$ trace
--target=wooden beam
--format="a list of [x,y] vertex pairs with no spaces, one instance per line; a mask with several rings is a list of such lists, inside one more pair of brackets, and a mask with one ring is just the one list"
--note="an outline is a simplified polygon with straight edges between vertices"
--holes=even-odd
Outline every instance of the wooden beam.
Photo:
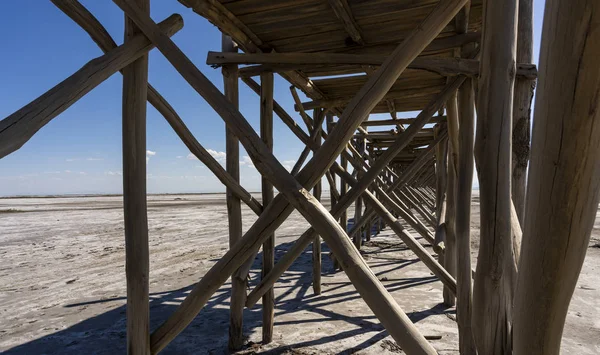
[[[230,314],[228,348],[232,350],[240,350],[244,343],[243,330],[243,307],[246,294],[246,290],[247,282],[245,277],[234,274],[232,278],[230,309]],[[226,193],[227,209],[228,213],[229,243],[230,249],[242,236],[242,216],[240,199],[234,195],[231,189],[227,188]],[[239,141],[227,126],[225,129],[226,147],[226,166],[227,172],[239,183],[240,168],[239,147]],[[222,71],[224,84],[224,93],[227,98],[235,107],[239,107],[239,93],[238,70],[237,65],[228,65],[223,67]],[[237,46],[230,37],[226,35],[222,35],[222,48],[224,52],[237,52]]]
[[[372,66],[374,70],[385,62],[387,56],[379,54],[354,54],[321,52],[311,53],[258,53],[238,54],[208,51],[206,64],[217,67],[225,64],[260,65],[241,68],[240,76],[255,76],[264,71],[270,71],[283,72],[293,70],[301,70],[324,66],[356,66],[356,72],[364,71],[365,66]],[[479,68],[480,64],[478,60],[452,57],[447,58],[441,57],[416,57],[407,68],[424,70],[434,72],[444,76],[451,76],[462,75],[475,76],[479,75]],[[535,65],[527,62],[517,64],[517,75],[524,80],[535,80],[537,76],[537,69]]]
[[510,187],[512,111],[516,47],[517,1],[500,2],[496,1],[486,1],[484,17],[484,36],[482,45],[481,66],[477,115],[478,119],[475,148],[480,186],[480,214],[481,222],[480,245],[473,292],[473,330],[478,353],[483,354],[506,354],[511,352],[512,346],[511,326],[514,285],[516,278],[516,263],[512,246],[511,223],[511,195]]
[[[149,272],[149,252],[146,183],[146,116],[148,77],[148,55],[145,54],[123,68],[122,135],[123,167],[123,202],[125,245],[125,261],[127,296],[126,318],[127,328],[127,355],[150,355]],[[124,44],[128,43],[143,35],[132,20],[125,16],[124,35]],[[134,0],[141,13],[149,15],[150,11],[150,0]]]
[[[415,118],[400,118],[396,120],[393,119],[389,120],[368,120],[361,123],[361,127],[384,126],[393,126],[399,124],[405,125],[406,124],[410,125],[414,122]],[[438,123],[446,120],[446,116],[435,116],[430,119],[429,123]]]
[[[261,78],[260,111],[260,132],[262,140],[272,154],[273,151],[273,97],[274,85],[272,73],[262,73]],[[271,287],[263,296],[262,302],[263,306],[262,339],[263,343],[267,344],[273,341],[274,309],[275,300],[274,291]],[[268,274],[272,269],[274,265],[275,249],[275,235],[271,234],[263,244],[262,277]],[[273,186],[265,177],[261,178],[263,205],[266,206],[271,203],[274,197],[274,191]]]
[[[347,235],[324,208],[301,185],[314,186],[340,153],[337,146],[346,144],[354,131],[365,117],[361,109],[351,109],[350,114],[343,115],[344,126],[338,125],[329,136],[322,148],[298,175],[299,182],[293,178],[268,150],[245,119],[220,92],[194,65],[168,37],[162,34],[150,17],[143,14],[131,0],[113,0],[143,31],[184,78],[220,115],[239,138],[259,171],[282,192],[265,210],[275,212],[264,219],[270,225],[281,217],[286,218],[293,208],[297,208],[309,221],[339,258],[347,275],[371,309],[397,342],[408,352],[435,354],[435,350],[418,331],[369,268],[350,242]],[[151,339],[153,352],[158,352],[192,320],[209,298],[231,274],[231,269],[239,266],[255,249],[255,243],[261,241],[262,232],[257,236],[243,237],[236,245],[240,245],[238,250],[227,252],[194,288],[169,319],[154,332]],[[415,44],[438,34],[444,25],[439,22],[449,21],[464,2],[450,1],[451,5],[437,6],[432,15],[427,18],[424,25],[407,42],[418,49],[424,46]],[[359,95],[354,106],[362,106],[372,95],[381,96],[390,87],[381,84],[368,87],[370,95]],[[403,66],[404,60],[391,60],[388,70],[380,69],[376,75],[395,80],[402,70],[398,71],[398,65]],[[403,49],[402,43],[397,50],[401,59],[418,54]],[[234,256],[240,257],[237,262],[233,261]],[[336,140],[336,135],[346,139]],[[258,226],[250,229],[261,231]]]
[[[35,133],[57,116],[68,108],[82,97],[115,73],[144,55],[155,46],[144,36],[137,35],[126,43],[95,59],[90,61],[72,75],[11,115],[0,121],[0,159],[15,151],[25,144]],[[159,27],[167,36],[171,36],[183,27],[183,21],[180,15],[172,15],[160,23]]]
[[[415,89],[410,89],[394,91],[390,91],[383,96],[382,100],[395,99],[403,99],[405,100],[413,98],[419,98],[425,96],[430,96],[439,93],[441,87],[437,86],[432,87]],[[316,107],[322,107],[326,108],[333,107],[345,107],[353,99],[350,97],[340,97],[340,98],[320,100],[315,100],[303,103],[302,102],[302,107],[306,110],[312,109]],[[297,105],[293,106],[297,112],[299,109]],[[379,101],[378,101],[374,103],[375,107]],[[396,107],[396,111],[400,111],[398,107]],[[373,112],[373,110],[369,112]]]
[[346,31],[354,42],[361,45],[365,44],[360,28],[356,22],[352,13],[349,5],[347,0],[327,0],[336,16],[343,24]]
[[570,301],[577,284],[596,217],[600,193],[600,132],[598,98],[600,75],[597,59],[600,54],[600,33],[596,27],[600,20],[600,3],[591,0],[579,1],[549,0],[546,4],[541,44],[540,79],[536,95],[531,156],[527,189],[527,197],[523,241],[515,299],[513,330],[515,355],[559,355],[561,340]]

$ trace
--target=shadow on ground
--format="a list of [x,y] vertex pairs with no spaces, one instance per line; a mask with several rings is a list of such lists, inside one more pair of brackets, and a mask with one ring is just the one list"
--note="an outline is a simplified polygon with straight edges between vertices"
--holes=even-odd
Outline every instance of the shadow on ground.
[[[349,349],[345,349],[342,353],[352,353],[370,346],[386,337],[387,333],[374,316],[348,316],[331,311],[331,305],[361,297],[353,288],[339,292],[343,288],[349,286],[349,282],[329,282],[322,295],[317,296],[312,293],[312,257],[310,246],[280,280],[276,287],[280,289],[276,293],[275,326],[295,324],[299,326],[313,326],[325,320],[335,320],[347,322],[360,327],[313,339],[291,343],[263,352],[269,354],[291,353],[291,349],[318,345],[356,336],[361,334],[375,332],[373,336]],[[109,354],[126,353],[126,306],[122,306],[82,321],[68,328],[7,350],[4,354]],[[230,286],[228,282],[216,292],[192,323],[170,344],[160,354],[227,354],[227,338],[228,334]],[[166,292],[154,293],[150,295],[151,329],[155,329],[163,323],[195,285],[190,286]],[[371,266],[387,266],[386,271],[377,273],[378,278],[384,273],[402,268],[418,260],[386,258],[386,252],[396,251],[404,246],[396,244],[392,246],[383,244],[374,252],[368,252]],[[437,281],[434,277],[385,279],[388,291],[394,291]],[[251,309],[244,309],[244,333],[248,334],[261,329],[261,304]],[[425,311],[409,313],[410,318],[414,323],[435,314],[451,313],[445,306],[439,305]],[[304,311],[315,313],[315,319],[300,319],[292,321],[277,321],[278,315]],[[252,272],[251,288],[258,283],[260,276],[260,262],[262,255],[258,254]],[[332,272],[331,260],[326,256],[330,250],[323,244],[323,273]],[[63,307],[72,307],[125,300],[123,298],[114,298],[67,305]],[[276,260],[284,254],[294,243],[284,243],[276,247]]]

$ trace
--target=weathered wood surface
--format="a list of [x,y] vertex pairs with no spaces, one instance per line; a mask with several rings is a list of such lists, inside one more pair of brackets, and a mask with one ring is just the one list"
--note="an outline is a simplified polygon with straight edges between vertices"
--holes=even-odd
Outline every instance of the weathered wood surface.
[[365,44],[362,36],[360,28],[355,19],[353,15],[347,0],[328,0],[328,2],[338,19],[342,22],[345,29],[348,33],[353,41],[358,44],[363,45]]
[[[374,275],[350,243],[346,234],[326,211],[277,161],[262,143],[244,118],[202,74],[168,37],[163,35],[149,17],[143,16],[130,0],[114,0],[142,29],[193,88],[197,90],[231,127],[247,150],[258,170],[276,186],[285,196],[317,229],[340,260],[346,273],[353,282],[362,296],[386,328],[405,350],[417,353],[436,353],[419,333]],[[237,265],[230,258],[237,255],[242,262],[252,253],[256,239],[261,240],[260,236],[244,241],[244,236],[236,246],[241,243],[239,252],[229,251],[192,290],[175,312],[152,336],[153,351],[160,350],[189,323],[207,301],[207,295],[213,293],[231,273],[228,269]],[[342,116],[342,124],[336,126],[322,148],[298,175],[298,179],[307,186],[313,186],[341,151],[335,148],[346,143],[365,116],[360,110],[353,110]],[[453,2],[438,6],[432,15],[425,20],[425,24],[415,36],[399,46],[398,57],[392,56],[387,71],[384,64],[373,78],[384,77],[389,79],[389,70],[396,76],[400,74],[396,69],[417,53],[401,50],[407,43],[412,46],[421,41],[428,42],[427,36],[434,36],[442,26],[438,22],[447,22],[464,2]],[[357,95],[356,106],[363,107],[372,95],[383,96],[386,84],[379,84],[364,93]],[[276,197],[266,210],[273,206],[275,221],[280,216],[287,217],[284,210],[291,210],[289,203],[276,203]],[[212,277],[202,283],[213,270]],[[422,49],[422,45],[416,45],[415,50]],[[340,141],[336,136],[346,139]],[[273,225],[269,219],[268,224]]]
[[[216,66],[231,64],[260,65],[247,67],[241,69],[240,76],[255,76],[264,71],[272,71],[281,72],[293,70],[299,70],[319,66],[332,66],[338,66],[342,65],[354,72],[364,71],[364,66],[381,66],[387,57],[379,54],[318,53],[263,53],[237,54],[208,51],[206,64]],[[424,70],[434,72],[443,76],[454,76],[459,75],[478,76],[480,63],[475,59],[432,57],[417,57],[409,64],[407,68]],[[537,67],[529,62],[517,63],[517,76],[526,81],[534,80],[537,76]]]
[[[313,289],[315,295],[321,295],[321,271],[322,267],[321,252],[321,237],[317,234],[313,237],[312,248],[312,259]],[[315,109],[313,115],[314,119],[313,133],[315,137],[315,147],[321,147],[321,132],[323,120],[325,116],[325,112],[321,109]],[[322,183],[320,180],[313,189],[313,196],[320,201],[322,193]]]
[[[239,350],[243,345],[244,340],[243,333],[243,312],[246,293],[247,282],[245,276],[239,276],[239,268],[237,273],[232,275],[231,288],[230,314],[228,348],[232,350]],[[230,188],[226,188],[226,198],[228,215],[229,243],[230,249],[242,236],[242,222],[241,201],[233,192]],[[226,166],[227,172],[235,181],[239,183],[240,168],[239,165],[239,141],[227,126],[225,129],[226,151]],[[235,107],[239,107],[239,93],[238,70],[237,65],[227,65],[222,68],[224,87],[224,93],[227,98]],[[238,48],[230,37],[226,35],[222,35],[222,47],[223,51],[237,52]]]
[[[123,69],[122,133],[123,171],[123,202],[125,245],[125,258],[127,301],[126,313],[127,337],[127,353],[131,355],[150,355],[149,271],[150,265],[148,233],[146,182],[146,104],[148,80],[148,55],[144,54]],[[125,17],[124,34],[124,41],[125,45],[143,34],[131,20]],[[150,0],[134,0],[141,12],[148,15],[150,11]]]
[[[454,277],[456,277],[457,260],[456,235],[456,219],[457,207],[456,202],[457,178],[459,127],[459,121],[457,103],[457,98],[456,93],[447,101],[446,105],[448,128],[448,132],[447,185],[445,217],[445,239],[444,244],[445,248],[444,261],[444,268]],[[445,304],[454,306],[456,302],[455,297],[445,288],[443,294]]]
[[[511,194],[518,218],[521,226],[524,222],[525,196],[526,188],[527,168],[529,159],[530,143],[531,107],[536,81],[524,80],[518,76],[515,80],[514,93],[512,132],[512,171]],[[517,45],[516,60],[531,63],[533,62],[533,0],[519,0]]]
[[512,347],[511,327],[514,286],[516,279],[516,264],[512,247],[510,182],[511,152],[512,110],[516,47],[517,3],[488,1],[485,6],[481,61],[481,67],[477,113],[477,130],[475,148],[480,186],[480,246],[473,290],[473,331],[478,354],[510,354]]
[[[274,82],[273,73],[266,72],[261,75],[260,110],[260,136],[270,152],[273,153],[273,100]],[[270,343],[273,339],[274,311],[274,306],[275,300],[274,291],[271,287],[263,296],[262,301],[263,308],[262,327],[262,341],[266,344]],[[271,272],[274,265],[275,249],[275,235],[271,234],[263,244],[262,265],[261,275],[264,276]],[[273,185],[264,176],[261,180],[261,186],[263,205],[268,205],[274,199],[274,192]]]
[[524,233],[517,288],[515,295],[513,333],[515,355],[556,355],[560,353],[560,343],[569,305],[585,256],[596,216],[600,193],[600,131],[598,103],[600,88],[600,68],[597,63],[600,52],[600,2],[587,0],[578,1],[548,0],[546,6],[541,45],[540,76],[536,97],[531,156],[528,181]]
[[472,187],[474,163],[473,151],[474,137],[474,103],[473,80],[466,80],[458,91],[459,118],[460,124],[458,148],[459,154],[457,173],[456,211],[455,229],[456,237],[457,267],[456,271],[457,287],[457,322],[459,329],[459,347],[462,354],[476,354],[471,320],[472,314],[472,277],[471,254],[471,240],[470,236],[471,222]]
[[[315,232],[313,228],[309,228],[301,236],[292,247],[279,261],[275,266],[272,273],[262,280],[260,284],[256,286],[254,290],[248,294],[246,306],[251,308],[258,300],[264,291],[273,285],[277,280],[289,267],[297,257],[301,255],[304,250],[311,242]],[[333,206],[330,212],[332,216],[337,217],[345,213],[347,209],[356,199],[359,194],[355,187],[357,185],[356,180],[350,174],[343,174],[346,169],[339,169],[338,172],[344,183],[353,185],[351,190],[341,195],[337,204]],[[398,188],[401,184],[405,183],[414,176],[417,171],[428,158],[436,144],[446,136],[440,136],[439,140],[430,146],[427,150],[422,153],[421,157],[417,160],[388,188],[388,192]],[[349,234],[352,235],[369,219],[364,216],[361,220],[356,222]],[[371,217],[376,213],[372,209],[367,217]],[[356,164],[357,168],[362,165]],[[429,265],[436,265],[432,263]]]
[[[137,35],[126,43],[112,50],[106,54],[90,61],[72,75],[39,97],[4,119],[0,123],[0,159],[18,149],[24,144],[40,129],[113,74],[122,69],[146,53],[155,46],[143,35]],[[181,29],[183,25],[183,21],[180,15],[173,15],[160,23],[159,27],[166,35],[171,36]]]

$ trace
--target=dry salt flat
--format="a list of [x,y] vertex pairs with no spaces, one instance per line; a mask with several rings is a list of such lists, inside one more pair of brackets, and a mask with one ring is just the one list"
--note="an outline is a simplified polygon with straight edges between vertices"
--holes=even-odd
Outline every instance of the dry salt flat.
[[[125,353],[125,282],[122,198],[118,196],[88,196],[84,197],[26,198],[0,198],[0,351],[6,354],[106,354]],[[378,322],[342,272],[334,273],[324,245],[323,292],[319,297],[312,293],[310,247],[276,285],[275,341],[268,345],[261,345],[261,304],[245,311],[245,333],[248,337],[246,347],[239,354],[394,354],[403,352]],[[203,195],[150,195],[148,205],[151,259],[150,289],[151,293],[151,327],[157,327],[174,310],[193,286],[227,249],[228,241],[226,205],[223,194]],[[441,284],[388,228],[363,247],[363,257],[400,305],[440,354],[458,354],[455,309],[441,305]],[[597,218],[581,275],[570,308],[564,333],[562,354],[599,354],[600,349],[600,219]],[[164,350],[164,354],[227,354],[229,283],[225,283],[213,297],[188,328]],[[276,259],[280,257],[309,225],[295,212],[277,231]],[[476,194],[473,203],[473,261],[477,256],[479,209]],[[252,272],[251,288],[259,280],[260,254]],[[243,209],[246,230],[256,218],[249,209]]]

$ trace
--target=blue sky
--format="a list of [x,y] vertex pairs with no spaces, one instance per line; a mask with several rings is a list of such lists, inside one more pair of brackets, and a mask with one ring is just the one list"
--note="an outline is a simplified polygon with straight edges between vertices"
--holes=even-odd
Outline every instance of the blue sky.
[[[39,194],[99,193],[120,193],[122,184],[121,135],[121,75],[116,73],[43,128],[19,150],[0,160],[0,196]],[[103,54],[88,35],[49,1],[0,1],[0,44],[3,54],[0,58],[0,119],[8,116],[72,74],[87,62]],[[148,104],[147,157],[148,193],[216,192],[225,190],[219,182],[198,160],[188,158],[189,151],[158,112]],[[223,121],[181,77],[156,49],[150,52],[149,80],[177,111],[200,142],[219,159],[223,161],[225,146]],[[222,89],[222,78],[219,70],[213,69],[205,64],[207,50],[219,51],[221,44],[221,34],[212,24],[174,0],[152,1],[151,16],[158,22],[173,13],[180,13],[184,19],[184,28],[172,38],[188,56],[213,83]],[[119,44],[123,41],[123,13],[110,1],[81,1],[101,22]],[[293,165],[303,147],[297,138],[275,117],[275,156],[288,165]],[[240,82],[240,111],[253,126],[258,129],[259,100],[256,94]],[[293,102],[288,89],[290,84],[275,76],[275,98],[289,113],[293,115]],[[258,191],[260,187],[260,175],[250,164],[241,164],[241,182],[249,191]],[[544,1],[537,1],[535,12],[535,43],[537,57]],[[246,153],[241,150],[242,163]]]

